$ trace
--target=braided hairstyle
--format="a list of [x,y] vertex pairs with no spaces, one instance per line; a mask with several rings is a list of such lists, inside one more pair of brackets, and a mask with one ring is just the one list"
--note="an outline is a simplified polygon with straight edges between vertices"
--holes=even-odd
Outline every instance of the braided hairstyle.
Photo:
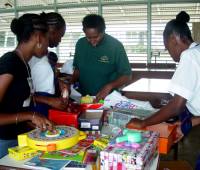
[[41,17],[45,19],[47,23],[48,27],[49,39],[49,47],[57,47],[61,41],[61,39],[64,35],[66,29],[66,25],[65,21],[62,16],[58,13],[54,12],[46,13],[42,12],[44,13],[41,13]]
[[42,31],[40,32],[45,33],[49,30],[47,30],[47,26],[46,21],[42,19],[40,15],[35,14],[27,13],[18,18],[14,18],[11,23],[10,27],[12,32],[16,35],[18,43],[23,42],[27,42],[30,38],[32,34],[36,31]]
[[66,25],[64,18],[58,13],[54,12],[44,13],[45,12],[41,13],[41,17],[44,18],[45,18],[46,21],[48,26],[54,26],[57,28],[55,29],[60,29],[67,26]]

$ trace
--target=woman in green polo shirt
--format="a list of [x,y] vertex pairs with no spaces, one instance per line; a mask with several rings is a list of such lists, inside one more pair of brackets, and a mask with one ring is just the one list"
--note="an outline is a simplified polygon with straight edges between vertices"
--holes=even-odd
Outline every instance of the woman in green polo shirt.
[[121,42],[109,35],[105,33],[105,22],[102,16],[94,14],[89,14],[83,18],[82,24],[84,33],[85,33],[85,37],[79,39],[76,45],[75,54],[73,65],[75,69],[73,74],[71,84],[79,80],[80,86],[80,91],[83,96],[86,95],[96,96],[96,101],[103,99],[114,89],[116,89],[123,85],[127,83],[130,77],[131,73],[131,68],[124,48]]

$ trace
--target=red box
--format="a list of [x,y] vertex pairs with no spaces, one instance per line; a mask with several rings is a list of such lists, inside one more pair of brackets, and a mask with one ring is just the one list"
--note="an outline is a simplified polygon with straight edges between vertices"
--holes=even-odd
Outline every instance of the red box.
[[49,114],[48,116],[49,120],[50,120],[58,125],[63,125],[72,126],[78,128],[78,118],[80,114],[81,111],[80,110],[76,112],[71,112],[56,110],[49,110]]
[[95,109],[99,109],[104,105],[100,103],[93,103],[91,104],[80,104],[81,109],[84,111],[84,110],[93,109],[91,110]]

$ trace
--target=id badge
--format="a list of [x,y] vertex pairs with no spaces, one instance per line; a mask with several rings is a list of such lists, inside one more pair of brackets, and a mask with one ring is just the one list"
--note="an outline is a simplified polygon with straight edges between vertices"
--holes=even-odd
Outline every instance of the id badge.
[[33,94],[34,94],[33,82],[31,77],[28,77],[27,79],[30,89],[30,93]]
[[30,105],[31,100],[31,96],[29,96],[25,101],[24,99],[23,106],[24,107],[29,107]]

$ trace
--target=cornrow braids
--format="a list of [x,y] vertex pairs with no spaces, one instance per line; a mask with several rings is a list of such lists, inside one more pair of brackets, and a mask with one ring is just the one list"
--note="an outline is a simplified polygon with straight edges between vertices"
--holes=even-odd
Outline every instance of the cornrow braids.
[[54,26],[58,29],[65,27],[66,25],[64,18],[58,13],[55,12],[45,13],[44,12],[40,15],[47,20],[46,21],[46,22],[48,26]]

